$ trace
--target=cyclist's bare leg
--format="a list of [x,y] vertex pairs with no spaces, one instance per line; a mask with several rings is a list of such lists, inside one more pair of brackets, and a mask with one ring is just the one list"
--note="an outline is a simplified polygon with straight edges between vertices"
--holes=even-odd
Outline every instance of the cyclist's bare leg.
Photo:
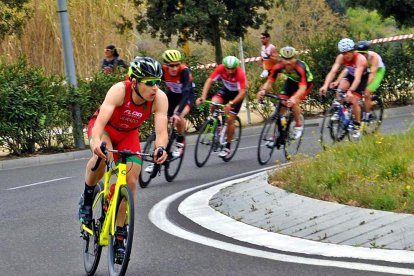
[[227,143],[231,143],[232,140],[234,135],[235,125],[234,127],[235,115],[233,114],[229,114],[227,118],[227,128],[226,132],[227,138]]
[[348,101],[352,104],[352,106],[355,122],[360,123],[361,119],[361,108],[359,104],[359,97],[350,92],[347,93],[347,97]]
[[372,93],[370,91],[366,90],[365,89],[364,96],[364,104],[366,112],[369,113],[372,111],[372,101],[371,96],[372,98]]
[[297,100],[297,103],[293,104],[291,108],[293,112],[294,118],[296,125],[294,126],[302,126],[303,124],[303,122],[301,122],[301,110],[300,106],[301,100]]
[[184,134],[185,130],[186,121],[185,118],[186,116],[189,112],[190,111],[190,107],[187,105],[186,105],[181,113],[179,117],[180,117],[180,121],[176,122],[175,121],[175,125],[179,134],[181,135]]
[[[131,190],[133,196],[134,202],[135,204],[137,201],[137,183],[140,171],[141,171],[141,166],[136,163],[131,162],[127,162],[127,183],[129,187]],[[125,223],[125,203],[121,201],[117,218],[117,226],[123,226]]]
[[[86,167],[85,178],[85,183],[89,186],[95,186],[98,182],[103,176],[105,172],[105,162],[101,162],[97,170],[93,172],[92,170],[91,170],[96,163],[98,156],[94,154],[88,162]],[[102,142],[106,142],[107,144],[107,148],[112,148],[112,143],[109,137],[103,134],[102,138]],[[108,160],[112,158],[112,154],[108,152],[108,157],[107,155]]]

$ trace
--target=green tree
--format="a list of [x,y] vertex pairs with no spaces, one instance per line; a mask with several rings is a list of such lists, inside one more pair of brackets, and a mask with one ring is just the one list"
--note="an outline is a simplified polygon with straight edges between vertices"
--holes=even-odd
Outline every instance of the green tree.
[[367,8],[373,10],[377,10],[380,15],[384,18],[392,16],[395,18],[399,27],[404,26],[414,26],[414,0],[401,0],[397,1],[395,0],[391,1],[375,0],[346,0],[346,5],[349,7],[355,7],[359,6]]
[[0,0],[0,39],[2,39],[6,36],[15,33],[20,34],[23,28],[25,21],[30,15],[30,10],[27,6],[28,0]]
[[[139,11],[141,5],[146,5],[146,12],[138,14],[135,19],[137,24],[136,27],[139,33],[149,32],[154,38],[158,36],[161,41],[168,45],[174,35],[178,37],[178,45],[188,40],[199,42],[206,41],[215,47],[215,56],[217,63],[221,63],[222,57],[221,39],[230,40],[234,40],[245,35],[249,27],[257,29],[263,24],[267,24],[268,22],[265,11],[271,7],[274,1],[270,0],[223,0],[219,1],[215,0],[154,0],[150,1],[134,0],[134,4]],[[131,22],[124,18],[124,26],[131,26]]]

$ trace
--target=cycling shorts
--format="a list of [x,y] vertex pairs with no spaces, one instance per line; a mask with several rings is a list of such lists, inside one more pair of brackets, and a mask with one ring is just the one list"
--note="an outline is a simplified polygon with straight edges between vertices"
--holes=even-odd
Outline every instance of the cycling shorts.
[[[119,150],[125,150],[127,149],[136,152],[140,152],[141,150],[139,138],[139,131],[136,129],[131,131],[123,132],[117,130],[111,126],[107,124],[104,129],[104,135],[110,138],[113,148]],[[88,122],[87,134],[89,139],[91,139],[92,129],[96,120],[96,117],[94,117]],[[142,165],[142,159],[137,156],[131,156],[127,158],[127,162],[132,162],[137,164]],[[113,156],[115,163],[118,163],[120,157],[119,154],[114,153]]]
[[[359,85],[355,91],[352,92],[358,94],[361,96],[362,96],[363,92],[364,92],[367,85],[368,79],[369,74],[366,73],[362,75],[360,84]],[[352,85],[352,84],[354,80],[354,76],[348,73],[344,78],[345,79]]]
[[[237,96],[239,92],[237,91],[231,91],[223,87],[213,96],[213,101],[214,99],[214,98],[218,98],[222,99],[222,103],[225,104],[232,100]],[[234,103],[232,111],[236,114],[238,114],[242,105],[242,102],[236,104],[235,105]]]
[[[173,115],[174,113],[178,105],[179,106],[180,104],[183,96],[184,95],[180,93],[168,92],[166,93],[168,100],[168,117],[174,116]],[[187,100],[186,101],[185,106],[191,107],[194,100],[194,93],[190,93],[190,94]]]
[[367,85],[366,90],[367,90],[372,93],[376,91],[380,85],[384,77],[385,73],[385,68],[383,67],[379,67],[377,70],[375,75],[371,83]]
[[[280,94],[281,95],[290,97],[294,96],[297,92],[299,88],[299,86],[298,82],[296,82],[288,78],[285,82],[284,85],[283,89]],[[300,98],[301,101],[303,101],[309,94],[313,87],[313,83],[308,81],[306,90],[305,92]]]

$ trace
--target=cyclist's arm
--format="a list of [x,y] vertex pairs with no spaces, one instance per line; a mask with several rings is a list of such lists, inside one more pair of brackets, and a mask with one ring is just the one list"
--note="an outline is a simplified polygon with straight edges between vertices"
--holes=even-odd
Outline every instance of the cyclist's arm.
[[123,82],[119,82],[111,87],[108,92],[99,110],[99,113],[93,127],[92,132],[90,143],[90,146],[94,153],[98,155],[103,158],[105,157],[99,148],[100,148],[102,135],[105,127],[113,113],[114,109],[118,106],[122,105],[125,95],[125,86]]
[[167,114],[168,110],[168,99],[166,95],[160,88],[157,92],[154,102],[153,113],[154,111],[154,123],[155,127],[156,139],[155,143],[156,147],[166,147],[168,142],[168,134],[167,130],[168,118]]
[[356,91],[361,81],[362,76],[367,66],[367,62],[365,58],[361,55],[359,55],[356,61],[356,67],[354,80],[348,90],[352,92]]
[[203,88],[201,97],[204,101],[205,100],[212,85],[213,81],[213,79],[209,77],[205,82]]
[[333,82],[337,85],[334,86],[338,86],[339,82],[346,76],[348,72],[347,68],[344,68],[338,76],[336,80]]
[[368,80],[368,84],[370,84],[373,80],[374,79],[377,72],[379,63],[379,59],[377,55],[373,55],[371,62],[370,72]]
[[342,64],[343,59],[342,55],[338,55],[330,71],[326,77],[325,80],[324,84],[321,89],[326,91],[327,90],[329,85],[333,80]]
[[178,113],[177,115],[181,114],[181,113],[185,107],[188,101],[188,100],[193,92],[193,88],[192,86],[193,84],[190,77],[191,75],[190,71],[187,68],[182,71],[180,80],[182,84],[182,97],[177,110],[176,113]]
[[246,89],[239,89],[237,96],[232,100],[234,106],[235,105],[241,103],[244,99],[246,95]]

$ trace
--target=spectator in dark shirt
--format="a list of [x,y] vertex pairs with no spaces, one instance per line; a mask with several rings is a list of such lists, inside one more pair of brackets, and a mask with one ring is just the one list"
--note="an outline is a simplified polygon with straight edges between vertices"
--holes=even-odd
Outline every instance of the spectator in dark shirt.
[[102,70],[106,73],[113,73],[116,69],[117,67],[128,68],[128,65],[120,58],[118,53],[117,50],[114,45],[109,45],[105,47],[105,58],[102,60],[101,65]]

